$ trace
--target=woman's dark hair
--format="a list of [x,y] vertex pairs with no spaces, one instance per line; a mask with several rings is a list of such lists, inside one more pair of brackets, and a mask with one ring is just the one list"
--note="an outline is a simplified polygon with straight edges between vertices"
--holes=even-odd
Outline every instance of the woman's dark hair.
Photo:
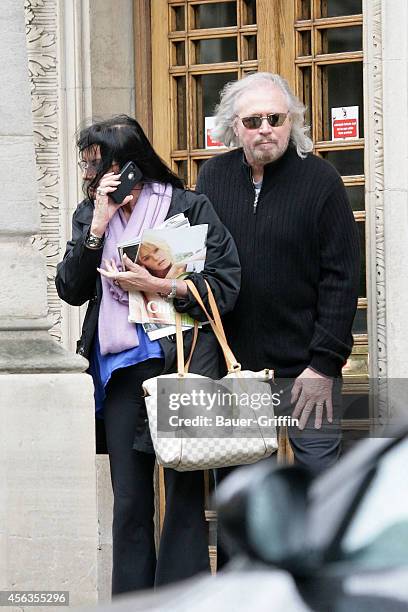
[[154,150],[139,123],[134,119],[126,115],[117,115],[109,119],[98,121],[87,127],[81,129],[77,141],[77,146],[80,152],[92,146],[98,146],[101,154],[101,163],[95,176],[84,184],[88,198],[92,200],[96,188],[103,175],[107,172],[115,161],[121,169],[129,161],[135,162],[143,173],[143,182],[153,182],[169,183],[176,187],[184,187],[182,180],[174,173],[170,169]]

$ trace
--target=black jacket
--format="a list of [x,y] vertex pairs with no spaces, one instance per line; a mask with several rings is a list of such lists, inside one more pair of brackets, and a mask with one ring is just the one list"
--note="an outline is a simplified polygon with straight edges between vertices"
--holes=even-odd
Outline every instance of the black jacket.
[[[189,276],[194,282],[205,302],[208,306],[204,278],[208,281],[214,293],[220,313],[224,314],[232,310],[239,292],[240,282],[240,265],[235,244],[229,232],[220,221],[207,197],[174,187],[173,194],[167,218],[182,211],[189,220],[191,225],[208,224],[207,247],[205,267],[202,273],[191,273]],[[57,265],[56,285],[58,296],[69,304],[79,306],[89,301],[83,325],[81,337],[77,345],[77,352],[88,359],[97,327],[99,310],[102,294],[100,276],[96,269],[101,263],[103,249],[91,250],[84,245],[93,218],[93,202],[84,199],[78,206],[73,216],[72,227],[72,239],[68,242],[63,260]],[[224,366],[220,358],[217,342],[208,324],[201,329],[190,367],[190,372],[217,378],[224,372]],[[159,339],[165,358],[163,373],[174,372],[176,368],[176,346],[174,336]],[[205,316],[190,291],[186,298],[174,300],[175,308],[180,312],[186,312],[199,321],[205,320]],[[192,330],[183,333],[186,358],[191,346]]]

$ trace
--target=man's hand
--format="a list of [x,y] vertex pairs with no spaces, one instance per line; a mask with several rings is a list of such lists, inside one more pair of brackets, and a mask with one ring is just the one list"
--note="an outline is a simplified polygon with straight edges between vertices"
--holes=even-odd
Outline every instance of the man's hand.
[[295,408],[292,414],[293,418],[300,418],[299,425],[299,429],[304,430],[310,415],[315,408],[316,410],[314,427],[319,430],[322,424],[324,405],[326,405],[327,417],[328,422],[332,424],[333,418],[332,395],[333,380],[316,372],[310,368],[306,368],[296,379],[292,389],[291,398],[292,403],[296,402]]

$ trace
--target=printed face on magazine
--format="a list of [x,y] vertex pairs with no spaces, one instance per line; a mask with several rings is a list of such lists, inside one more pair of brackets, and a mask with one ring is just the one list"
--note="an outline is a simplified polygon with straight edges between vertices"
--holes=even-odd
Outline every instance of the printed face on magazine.
[[138,263],[146,268],[154,275],[160,275],[166,272],[172,265],[172,256],[169,247],[163,244],[161,246],[149,243],[143,243],[140,248],[138,258]]

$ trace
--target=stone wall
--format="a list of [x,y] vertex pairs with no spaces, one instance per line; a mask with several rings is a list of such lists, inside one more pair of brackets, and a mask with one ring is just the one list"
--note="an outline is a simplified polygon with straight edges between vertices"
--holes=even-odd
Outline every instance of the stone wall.
[[[50,334],[72,352],[80,332],[84,308],[71,308],[59,301],[54,284],[57,262],[61,259],[71,232],[71,216],[78,202],[82,199],[81,180],[77,165],[77,153],[75,149],[75,134],[80,124],[92,117],[100,117],[121,113],[134,114],[135,106],[134,93],[133,0],[25,0],[25,19],[33,118],[38,192],[41,220],[40,231],[32,239],[32,243],[45,256],[47,265],[47,292],[48,316],[52,324]],[[98,547],[98,581],[99,599],[106,602],[110,595],[111,539],[110,532],[112,501],[107,456],[96,457],[97,465],[99,542]]]

